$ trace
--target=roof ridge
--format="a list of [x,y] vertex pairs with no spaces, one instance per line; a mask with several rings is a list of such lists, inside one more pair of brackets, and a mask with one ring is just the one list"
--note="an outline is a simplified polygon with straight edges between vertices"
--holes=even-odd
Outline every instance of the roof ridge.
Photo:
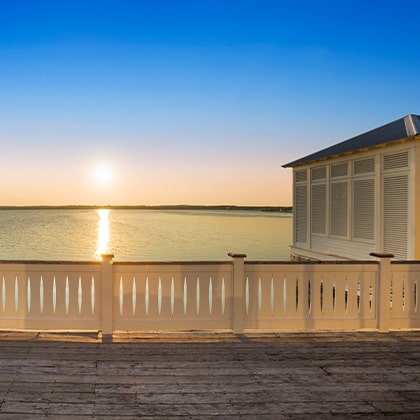
[[420,134],[420,116],[412,114],[408,114],[404,119],[405,124],[408,136],[414,136],[418,134]]

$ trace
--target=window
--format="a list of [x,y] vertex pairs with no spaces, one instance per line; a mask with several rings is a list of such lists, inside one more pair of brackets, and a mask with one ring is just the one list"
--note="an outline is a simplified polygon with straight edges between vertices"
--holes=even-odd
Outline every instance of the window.
[[374,238],[375,192],[375,182],[373,178],[366,179],[355,179],[353,182],[353,237],[357,239],[373,240]]
[[407,259],[408,233],[408,175],[400,175],[396,176],[386,176],[384,179],[384,251],[392,253],[398,258],[403,259]]
[[326,180],[326,167],[324,166],[322,167],[320,167],[312,168],[311,173],[311,175],[312,181]]
[[331,165],[331,178],[343,177],[348,175],[348,162],[344,162],[344,163],[335,164]]
[[347,237],[348,235],[348,181],[346,180],[331,183],[330,202],[331,204],[330,209],[331,221],[331,225],[330,229],[331,235]]
[[384,158],[384,171],[404,168],[408,168],[408,151],[404,151],[404,152],[393,154],[385,155]]
[[294,195],[295,199],[294,218],[294,242],[305,243],[307,242],[307,230],[308,220],[307,213],[308,209],[307,208],[308,197],[307,177],[308,171],[304,169],[294,171],[295,179],[295,186]]
[[311,168],[311,232],[317,234],[326,234],[326,225],[327,195],[326,179],[327,175],[327,169],[326,166]]
[[408,191],[409,179],[408,173],[409,163],[409,156],[408,151],[404,151],[398,153],[383,155],[383,167],[384,171],[383,178],[384,204],[383,212],[384,234],[384,251],[392,253],[396,258],[407,259],[408,251],[408,213],[409,195]]
[[294,213],[295,233],[295,242],[306,243],[307,241],[307,185],[297,185],[295,188],[295,206],[296,208]]
[[356,175],[364,174],[369,173],[373,173],[375,170],[375,160],[372,156],[371,158],[368,158],[354,161],[353,164],[353,174]]
[[303,169],[305,170],[299,170],[295,171],[295,179],[296,183],[305,182],[307,181],[307,170]]
[[312,233],[321,234],[326,234],[326,183],[321,184],[316,184],[312,185],[311,192],[312,205],[311,206],[312,212],[311,217]]

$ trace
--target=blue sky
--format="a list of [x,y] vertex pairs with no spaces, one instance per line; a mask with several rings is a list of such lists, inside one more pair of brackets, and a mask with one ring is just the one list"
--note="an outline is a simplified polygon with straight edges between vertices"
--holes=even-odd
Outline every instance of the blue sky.
[[[411,113],[420,114],[420,88],[417,82],[420,66],[418,18],[420,7],[415,1],[303,1],[299,2],[259,0],[111,1],[70,1],[0,0],[0,139],[2,146],[0,173],[3,178],[0,205],[61,204],[238,204],[291,205],[291,173],[280,165]],[[90,175],[99,164],[107,165],[114,172],[112,181],[99,182]]]

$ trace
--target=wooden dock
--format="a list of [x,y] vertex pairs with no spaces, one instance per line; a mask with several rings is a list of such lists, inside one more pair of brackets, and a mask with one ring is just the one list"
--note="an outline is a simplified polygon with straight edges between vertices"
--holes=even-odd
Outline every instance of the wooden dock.
[[375,332],[327,333],[266,333],[235,335],[227,332],[199,333],[120,334],[106,340],[95,334],[59,334],[30,332],[16,333],[0,332],[0,419],[70,418],[75,419],[98,418],[193,418],[304,419],[357,418],[420,419],[420,331],[382,333]]

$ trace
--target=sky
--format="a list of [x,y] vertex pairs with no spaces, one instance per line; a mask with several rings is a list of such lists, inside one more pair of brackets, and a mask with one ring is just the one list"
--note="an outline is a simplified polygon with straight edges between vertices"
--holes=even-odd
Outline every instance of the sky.
[[292,173],[283,164],[409,114],[420,114],[420,65],[418,20],[420,5],[418,1],[362,0],[343,1],[221,0],[0,0],[0,206],[86,204],[142,205],[181,204],[292,205]]

